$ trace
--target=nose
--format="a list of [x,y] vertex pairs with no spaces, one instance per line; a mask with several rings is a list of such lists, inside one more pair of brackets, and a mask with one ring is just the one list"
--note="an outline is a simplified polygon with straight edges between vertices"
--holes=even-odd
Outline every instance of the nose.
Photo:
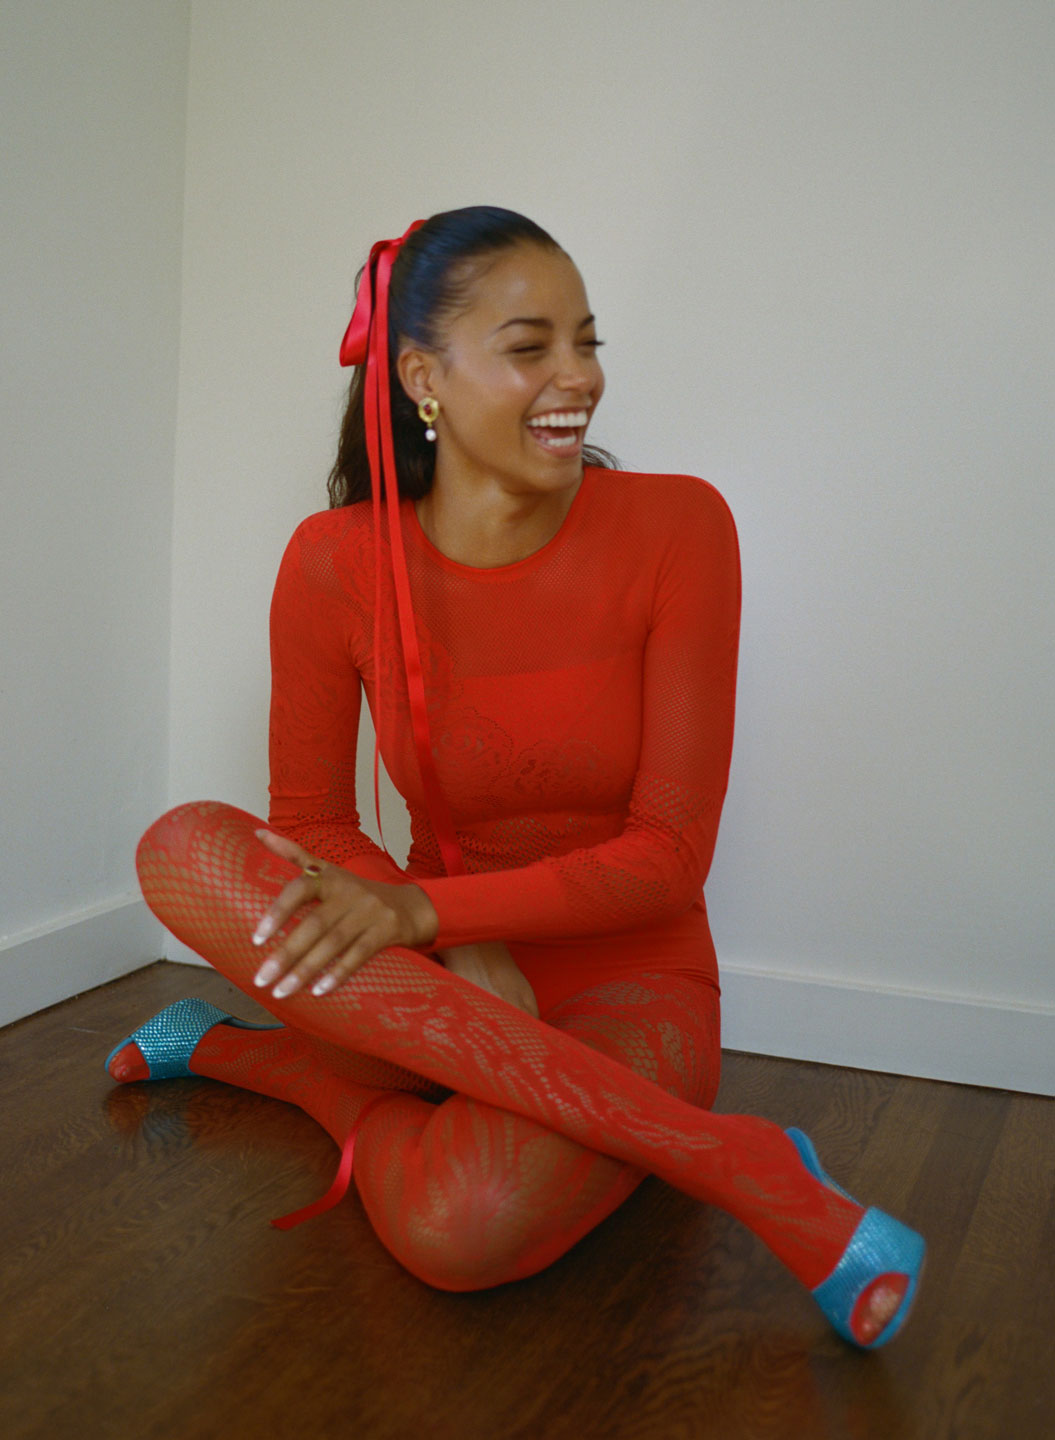
[[570,346],[562,349],[559,359],[558,371],[554,382],[561,391],[589,393],[597,384],[600,374],[600,365],[594,352],[586,355],[576,346]]

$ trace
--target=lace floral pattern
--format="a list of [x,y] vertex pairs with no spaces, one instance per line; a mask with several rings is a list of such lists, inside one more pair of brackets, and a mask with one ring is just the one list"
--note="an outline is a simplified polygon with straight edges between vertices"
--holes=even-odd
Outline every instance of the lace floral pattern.
[[404,505],[408,561],[436,765],[470,874],[446,878],[427,816],[416,762],[388,558],[387,533],[382,532],[381,651],[374,656],[374,540],[370,507],[363,503],[312,517],[298,529],[282,563],[272,610],[272,822],[333,862],[372,852],[372,841],[356,839],[355,744],[363,688],[379,726],[385,766],[409,806],[413,841],[407,869],[429,894],[440,917],[442,945],[485,938],[532,940],[622,932],[682,915],[698,895],[709,866],[728,774],[734,710],[739,578],[735,533],[724,504],[710,486],[689,478],[587,472],[571,532],[524,562],[492,571],[454,565],[430,549]]

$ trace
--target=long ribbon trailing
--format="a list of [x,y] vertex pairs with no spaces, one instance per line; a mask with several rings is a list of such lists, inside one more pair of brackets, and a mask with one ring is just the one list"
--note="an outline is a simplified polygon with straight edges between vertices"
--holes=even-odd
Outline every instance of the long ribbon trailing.
[[[466,867],[434,763],[423,675],[404,548],[391,423],[388,332],[388,289],[392,264],[404,239],[424,222],[416,221],[399,240],[381,241],[374,245],[361,283],[356,305],[340,350],[341,365],[365,365],[364,403],[367,453],[370,467],[375,546],[375,578],[374,651],[376,717],[374,757],[375,812],[385,854],[379,802],[379,771],[382,700],[381,660],[382,550],[381,538],[382,490],[387,504],[389,536],[398,616],[414,738],[427,808],[448,875],[465,874]],[[365,1106],[344,1143],[336,1176],[326,1194],[302,1209],[271,1221],[273,1227],[286,1231],[336,1206],[344,1196],[351,1182],[356,1142],[366,1116],[381,1102],[403,1096],[403,1092],[383,1092]]]
[[404,1098],[407,1092],[390,1091],[373,1098],[361,1111],[342,1147],[341,1157],[337,1173],[328,1191],[316,1201],[294,1212],[270,1221],[273,1227],[282,1230],[291,1229],[334,1207],[342,1200],[348,1189],[352,1177],[354,1153],[357,1139],[367,1115],[380,1103],[397,1098]]
[[424,680],[404,547],[391,420],[388,330],[388,300],[390,271],[403,241],[424,222],[416,221],[399,240],[379,241],[372,248],[351,321],[341,344],[341,365],[365,365],[364,404],[367,453],[370,465],[375,545],[375,581],[374,652],[376,717],[374,761],[375,813],[381,835],[379,767],[382,704],[381,659],[382,549],[381,545],[382,489],[385,495],[396,602],[414,741],[426,806],[448,876],[467,873],[445,795],[440,784],[433,755]]

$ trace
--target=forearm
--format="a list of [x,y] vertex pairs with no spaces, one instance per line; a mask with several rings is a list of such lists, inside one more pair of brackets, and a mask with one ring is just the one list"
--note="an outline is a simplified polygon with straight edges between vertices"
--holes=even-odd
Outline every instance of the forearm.
[[713,804],[713,815],[674,835],[658,827],[630,824],[622,835],[610,841],[515,869],[420,880],[439,916],[438,944],[442,947],[502,941],[540,941],[620,933],[660,923],[687,910],[701,891],[711,857],[721,802],[720,793]]

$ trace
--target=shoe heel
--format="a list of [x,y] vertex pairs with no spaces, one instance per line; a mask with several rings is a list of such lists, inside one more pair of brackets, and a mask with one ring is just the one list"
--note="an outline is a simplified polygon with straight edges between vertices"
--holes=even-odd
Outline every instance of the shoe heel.
[[795,1146],[803,1163],[812,1175],[831,1189],[853,1203],[858,1204],[854,1197],[841,1187],[826,1173],[821,1165],[817,1152],[811,1140],[803,1131],[793,1127],[786,1130],[785,1133]]

